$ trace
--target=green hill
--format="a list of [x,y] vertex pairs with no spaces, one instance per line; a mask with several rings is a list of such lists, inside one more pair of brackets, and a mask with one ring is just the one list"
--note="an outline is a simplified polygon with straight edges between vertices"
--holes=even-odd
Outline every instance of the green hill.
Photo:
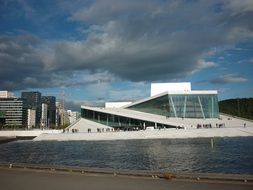
[[253,98],[239,98],[237,99],[232,99],[224,100],[219,102],[219,109],[221,113],[224,113],[240,117],[251,119],[253,119]]

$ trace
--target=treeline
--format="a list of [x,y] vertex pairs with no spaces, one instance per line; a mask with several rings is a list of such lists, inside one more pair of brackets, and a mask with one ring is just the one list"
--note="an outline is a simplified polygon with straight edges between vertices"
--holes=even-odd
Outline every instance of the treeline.
[[253,98],[239,98],[237,99],[232,99],[224,100],[219,102],[219,109],[221,113],[224,113],[240,117],[251,119],[253,119]]

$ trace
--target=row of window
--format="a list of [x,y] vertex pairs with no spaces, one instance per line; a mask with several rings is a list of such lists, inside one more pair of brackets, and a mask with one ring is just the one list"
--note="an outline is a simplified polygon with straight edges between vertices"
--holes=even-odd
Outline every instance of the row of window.
[[172,127],[172,126],[156,123],[148,121],[141,120],[125,117],[122,116],[109,114],[95,111],[91,110],[83,109],[81,111],[81,115],[83,118],[91,120],[108,126],[116,128],[133,129],[143,129],[149,126],[153,126],[159,128],[168,128]]

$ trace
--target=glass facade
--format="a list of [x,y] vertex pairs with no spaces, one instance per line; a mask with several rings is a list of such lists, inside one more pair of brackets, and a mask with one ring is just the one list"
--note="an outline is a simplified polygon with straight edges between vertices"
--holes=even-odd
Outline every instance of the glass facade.
[[21,98],[26,100],[28,108],[31,109],[35,109],[36,111],[36,126],[38,127],[40,125],[41,115],[41,93],[39,92],[21,92]]
[[[195,94],[168,94],[164,95],[133,105],[129,106],[125,109],[130,109],[137,111],[175,118],[198,118],[202,119],[209,118],[219,118],[218,98],[216,94]],[[88,108],[81,108],[81,116],[86,119],[108,126],[115,128],[113,129],[130,130],[141,130],[147,127],[151,126],[158,129],[163,128],[171,128],[176,126],[166,125],[162,123],[157,123],[153,121],[147,121],[139,119],[131,118],[123,116],[118,112],[115,114],[106,113],[106,109],[104,111],[90,109]]]
[[48,108],[47,119],[48,120],[50,124],[55,124],[56,116],[56,98],[53,96],[41,96],[41,103],[47,104]]
[[138,111],[154,114],[162,115],[167,116],[169,116],[170,108],[169,102],[168,95],[165,95],[154,99],[143,102],[126,108],[131,109]]
[[158,123],[142,120],[125,117],[117,115],[114,115],[106,113],[100,112],[82,108],[81,111],[81,116],[86,119],[102,124],[112,127],[116,129],[127,130],[138,130],[145,129],[145,127],[152,126],[156,128],[169,128],[174,126],[171,126]]
[[163,115],[167,117],[193,118],[218,118],[219,114],[218,101],[217,94],[168,94],[163,96],[153,99],[128,107],[128,109],[132,109],[138,111],[150,113],[154,114]]

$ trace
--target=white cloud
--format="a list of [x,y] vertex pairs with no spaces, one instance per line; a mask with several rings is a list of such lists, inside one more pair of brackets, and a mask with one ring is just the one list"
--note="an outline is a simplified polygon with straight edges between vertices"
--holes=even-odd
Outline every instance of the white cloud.
[[226,3],[227,4],[226,9],[230,10],[230,12],[231,10],[233,15],[240,14],[244,12],[248,12],[253,11],[253,1],[251,0],[241,0],[243,1],[237,0],[227,0]]
[[198,60],[198,62],[199,70],[208,68],[213,67],[219,66],[217,64],[211,61],[206,61],[202,59]]
[[225,74],[227,75],[223,75],[213,79],[209,82],[219,84],[232,83],[238,83],[247,82],[248,80],[248,79],[241,76],[237,74]]
[[150,84],[149,84],[142,82],[131,83],[127,82],[129,83],[125,83],[124,88],[111,88],[108,93],[108,97],[110,97],[110,101],[135,101],[149,96],[149,94]]

